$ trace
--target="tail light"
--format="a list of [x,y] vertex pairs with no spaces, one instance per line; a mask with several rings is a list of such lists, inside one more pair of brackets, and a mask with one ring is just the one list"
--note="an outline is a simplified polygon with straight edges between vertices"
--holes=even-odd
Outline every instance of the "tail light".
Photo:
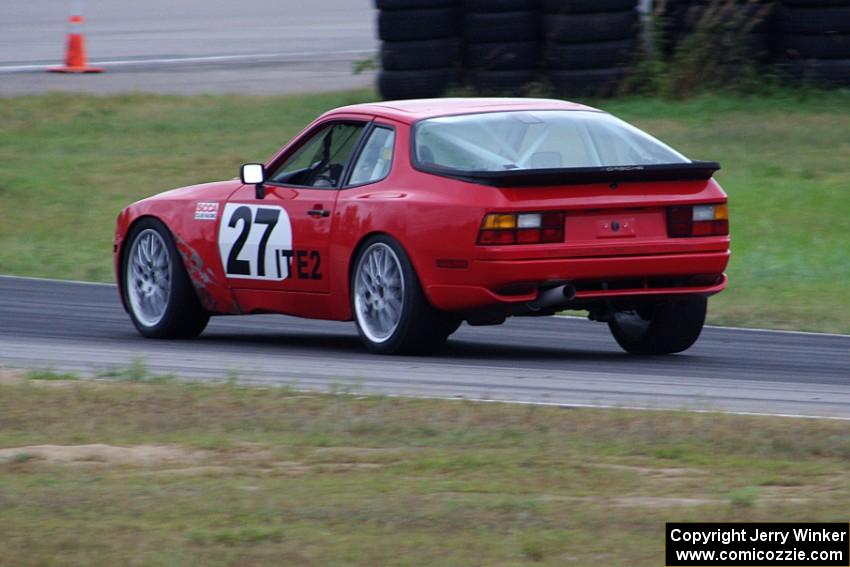
[[687,206],[676,206],[668,208],[668,236],[675,237],[721,236],[729,234],[728,210],[727,203],[719,204]]
[[561,212],[543,212],[539,213],[505,213],[487,214],[482,222],[477,241],[479,245],[504,245],[523,244],[556,243],[564,241],[565,214]]

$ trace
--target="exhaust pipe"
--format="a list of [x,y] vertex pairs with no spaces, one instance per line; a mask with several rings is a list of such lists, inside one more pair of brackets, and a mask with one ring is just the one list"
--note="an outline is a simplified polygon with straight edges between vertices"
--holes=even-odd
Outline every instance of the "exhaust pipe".
[[575,298],[576,290],[571,284],[566,284],[541,291],[535,300],[526,304],[530,310],[536,312],[565,304]]

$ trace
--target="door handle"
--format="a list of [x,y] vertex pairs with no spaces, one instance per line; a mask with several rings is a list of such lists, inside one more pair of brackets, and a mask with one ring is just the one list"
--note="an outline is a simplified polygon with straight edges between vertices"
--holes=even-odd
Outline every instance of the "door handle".
[[312,209],[307,211],[307,214],[313,217],[318,218],[324,218],[330,216],[330,211],[326,209]]

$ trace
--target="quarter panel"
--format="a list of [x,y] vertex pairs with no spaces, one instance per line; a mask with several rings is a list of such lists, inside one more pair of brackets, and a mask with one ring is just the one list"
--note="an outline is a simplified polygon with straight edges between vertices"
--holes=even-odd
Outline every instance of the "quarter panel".
[[371,234],[381,233],[396,238],[408,254],[426,293],[430,283],[441,278],[440,270],[436,266],[436,259],[468,259],[472,257],[480,223],[484,211],[502,202],[502,197],[491,187],[467,184],[459,181],[417,171],[411,167],[409,149],[409,126],[402,123],[391,123],[396,129],[397,137],[393,166],[387,178],[380,182],[366,186],[342,190],[338,199],[331,248],[331,257],[334,262],[333,301],[337,302],[337,310],[347,318],[351,318],[349,295],[350,273],[357,245]]

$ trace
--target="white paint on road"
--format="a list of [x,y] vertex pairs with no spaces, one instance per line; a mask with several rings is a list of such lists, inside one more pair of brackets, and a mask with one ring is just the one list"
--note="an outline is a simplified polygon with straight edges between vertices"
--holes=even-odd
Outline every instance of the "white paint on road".
[[[112,69],[161,65],[178,65],[212,63],[229,62],[247,62],[268,60],[285,61],[294,61],[307,58],[343,56],[370,56],[375,54],[375,50],[341,50],[337,51],[313,51],[246,54],[228,54],[193,57],[137,59],[90,61],[88,65]],[[41,64],[0,66],[0,74],[4,74],[28,72],[40,72],[56,67],[57,63]]]

